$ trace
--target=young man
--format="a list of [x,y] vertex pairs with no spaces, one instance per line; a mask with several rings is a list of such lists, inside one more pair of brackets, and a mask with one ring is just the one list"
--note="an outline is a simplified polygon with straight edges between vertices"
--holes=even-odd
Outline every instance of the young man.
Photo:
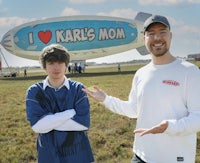
[[128,101],[123,101],[115,97],[109,96],[100,89],[96,87],[96,91],[92,91],[88,89],[84,89],[85,92],[98,101],[102,102],[107,108],[116,113],[133,118],[137,118],[133,151],[135,153],[131,163],[174,163],[178,162],[191,163],[195,163],[196,143],[196,134],[200,129],[200,104],[199,100],[200,94],[200,72],[198,67],[188,62],[177,59],[170,53],[170,45],[172,37],[172,33],[170,31],[170,25],[168,21],[165,17],[158,15],[154,15],[146,20],[144,24],[144,38],[146,47],[151,55],[152,61],[148,64],[137,71],[134,77]]
[[47,74],[47,78],[43,81],[35,84],[28,88],[26,98],[26,104],[27,120],[29,121],[32,128],[38,135],[37,141],[38,163],[90,163],[94,161],[92,152],[87,134],[90,124],[90,107],[87,95],[81,89],[85,87],[81,83],[68,79],[65,75],[66,69],[69,63],[70,57],[66,49],[60,45],[54,44],[44,48],[40,60],[43,68]]

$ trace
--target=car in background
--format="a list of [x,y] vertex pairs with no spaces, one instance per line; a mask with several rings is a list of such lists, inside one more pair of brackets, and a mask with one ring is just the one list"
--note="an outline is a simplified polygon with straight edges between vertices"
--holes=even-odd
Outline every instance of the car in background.
[[0,76],[3,77],[16,77],[17,76],[17,72],[2,72],[1,74],[0,72]]

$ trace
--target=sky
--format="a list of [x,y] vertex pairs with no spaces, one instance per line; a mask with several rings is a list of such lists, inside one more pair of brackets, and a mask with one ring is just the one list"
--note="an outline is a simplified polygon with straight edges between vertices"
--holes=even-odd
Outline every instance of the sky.
[[[5,33],[17,26],[25,23],[37,20],[62,16],[81,15],[95,15],[112,16],[125,18],[130,19],[134,19],[138,12],[145,12],[147,13],[163,15],[167,17],[171,25],[171,30],[173,36],[171,46],[171,52],[174,56],[185,57],[189,54],[193,54],[200,53],[200,21],[199,17],[200,13],[200,0],[33,0],[19,0],[15,1],[11,0],[0,0],[0,41]],[[141,56],[136,50],[129,50],[129,51],[114,55],[96,59],[88,60],[86,61],[93,61],[97,63],[110,63],[123,61],[127,61],[135,59],[143,59],[150,58],[150,55],[145,56]],[[39,62],[37,61],[25,59],[21,58],[9,53],[0,45],[0,47],[7,62],[7,64],[2,58],[2,63],[3,67],[7,67],[7,65],[17,67],[30,66],[39,66]]]

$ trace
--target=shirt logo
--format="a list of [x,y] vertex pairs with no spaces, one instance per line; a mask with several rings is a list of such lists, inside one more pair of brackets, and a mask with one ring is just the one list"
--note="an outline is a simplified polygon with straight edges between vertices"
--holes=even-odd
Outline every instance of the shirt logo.
[[179,162],[183,162],[184,161],[184,157],[177,157],[177,161]]
[[181,84],[179,82],[172,80],[163,80],[163,83],[169,85],[175,86],[179,86]]

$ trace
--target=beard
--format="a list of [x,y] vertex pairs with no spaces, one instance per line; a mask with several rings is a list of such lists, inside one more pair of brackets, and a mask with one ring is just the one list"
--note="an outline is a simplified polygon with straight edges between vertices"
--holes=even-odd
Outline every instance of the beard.
[[165,54],[170,50],[166,48],[162,50],[157,50],[159,51],[155,50],[157,51],[154,50],[150,52],[156,57],[160,57],[165,55]]
[[148,49],[151,54],[156,57],[161,57],[165,55],[169,50],[170,49],[165,46],[166,47],[158,47],[152,46]]

